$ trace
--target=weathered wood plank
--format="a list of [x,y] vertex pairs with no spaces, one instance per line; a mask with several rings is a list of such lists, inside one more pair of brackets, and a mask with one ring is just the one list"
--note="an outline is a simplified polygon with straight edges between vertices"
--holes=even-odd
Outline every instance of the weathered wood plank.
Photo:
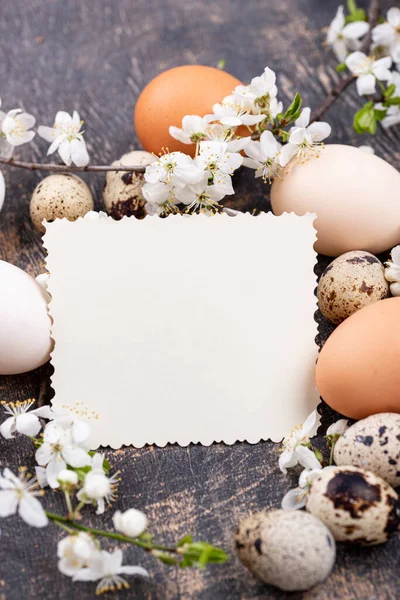
[[[21,106],[37,115],[39,123],[51,124],[57,109],[78,109],[85,120],[86,137],[93,162],[106,164],[137,145],[131,117],[135,100],[147,81],[166,68],[185,63],[216,64],[220,58],[226,59],[226,69],[245,81],[262,71],[266,63],[278,72],[282,99],[287,100],[297,89],[312,107],[338,78],[333,59],[321,48],[323,26],[328,24],[337,7],[337,0],[270,0],[265,2],[225,0],[213,3],[196,0],[113,0],[79,0],[16,0],[3,3],[0,22],[0,79],[4,106]],[[277,469],[278,447],[268,442],[251,446],[247,444],[179,447],[124,449],[108,454],[114,466],[124,473],[117,507],[124,510],[132,505],[147,511],[152,531],[167,543],[188,532],[230,549],[232,529],[240,518],[263,507],[277,507],[283,494],[295,483],[295,476],[285,477]],[[73,589],[68,579],[56,573],[55,552],[58,535],[53,528],[34,532],[15,518],[2,522],[0,597],[9,600],[24,598],[68,599],[77,595],[80,599],[93,598],[93,584],[77,584]],[[153,583],[140,583],[124,596],[139,599],[198,600],[282,598],[287,596],[255,582],[233,556],[229,564],[202,572],[170,570],[131,548],[126,553],[126,562],[140,562],[154,573]],[[331,600],[335,598],[392,599],[399,597],[400,542],[397,538],[384,546],[361,550],[339,547],[337,565],[329,581],[305,594],[293,594],[290,598]],[[36,275],[42,270],[44,255],[40,237],[29,220],[29,196],[42,175],[4,168],[8,189],[6,205],[0,216],[0,257]],[[333,106],[327,120],[334,126],[331,141],[358,145],[371,141],[368,137],[360,139],[351,130],[352,112],[359,103],[354,88]],[[268,189],[243,171],[236,176],[237,197],[228,204],[242,210],[269,210]],[[48,372],[45,367],[31,374],[0,379],[1,398],[16,399],[39,395]],[[0,438],[0,467],[33,463],[29,440],[7,442]],[[400,169],[399,128],[371,140],[378,154]],[[37,138],[31,147],[21,149],[20,157],[44,160],[47,143]],[[103,175],[85,175],[100,210]],[[332,329],[319,314],[320,332],[317,340],[322,344]],[[52,508],[61,508],[56,495],[48,495]],[[331,411],[323,409],[325,423],[332,419]],[[321,259],[318,268],[319,273],[327,259]],[[102,522],[109,525],[107,512]]]

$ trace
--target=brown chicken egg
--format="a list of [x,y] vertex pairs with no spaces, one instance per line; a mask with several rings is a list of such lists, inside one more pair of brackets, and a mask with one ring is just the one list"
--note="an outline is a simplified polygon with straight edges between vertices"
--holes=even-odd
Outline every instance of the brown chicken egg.
[[316,380],[319,391],[324,401],[341,414],[354,419],[362,419],[373,414],[385,412],[400,413],[400,338],[398,332],[398,324],[400,320],[400,297],[385,299],[365,307],[355,313],[341,323],[328,339],[321,351],[316,368]]
[[195,151],[195,146],[184,144],[171,137],[169,133],[169,126],[181,127],[184,115],[197,115],[202,117],[213,112],[212,108],[215,103],[221,102],[224,97],[230,95],[235,87],[242,84],[238,79],[220,69],[199,65],[186,65],[167,70],[157,76],[144,88],[137,101],[134,114],[134,121],[137,135],[144,149],[150,152],[158,154],[164,149],[171,151],[180,151],[193,155]]

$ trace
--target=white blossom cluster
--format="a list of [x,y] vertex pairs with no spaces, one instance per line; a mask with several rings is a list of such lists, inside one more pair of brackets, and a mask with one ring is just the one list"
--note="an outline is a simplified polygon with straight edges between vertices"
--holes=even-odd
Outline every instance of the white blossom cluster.
[[[357,7],[356,2],[348,2],[349,13],[346,17],[343,5],[339,7],[336,14],[328,29],[326,41],[328,46],[333,50],[340,64],[337,70],[348,69],[356,79],[357,90],[359,95],[368,97],[368,101],[355,115],[354,127],[357,133],[376,133],[376,123],[380,121],[384,128],[392,127],[400,122],[400,8],[393,7],[388,10],[385,21],[376,25],[371,32],[365,12]],[[364,37],[370,33],[372,41],[369,56],[360,50]]]
[[[44,495],[44,486],[64,491],[71,511],[73,496],[80,503],[74,508],[76,514],[85,503],[97,506],[97,515],[104,512],[106,503],[110,503],[114,499],[118,477],[109,475],[109,468],[102,454],[89,452],[88,441],[91,429],[87,423],[74,417],[56,414],[47,406],[31,410],[34,401],[2,404],[8,416],[0,427],[0,433],[8,440],[18,433],[34,438],[36,447],[36,476],[29,475],[26,468],[21,468],[18,477],[6,467],[0,475],[0,517],[7,517],[17,513],[28,525],[41,528],[48,525],[50,516],[45,510],[39,498]],[[122,550],[118,549],[111,553],[101,549],[99,542],[89,532],[79,531],[68,535],[59,541],[57,553],[60,572],[76,581],[99,581],[96,591],[100,593],[129,586],[122,575],[132,575],[149,576],[143,567],[122,565],[123,557]],[[116,511],[112,517],[115,531],[131,538],[137,538],[147,530],[147,518],[141,511],[131,508],[124,512]],[[37,437],[41,429],[40,417],[49,420],[45,426],[41,437]]]
[[[234,194],[232,175],[241,165],[254,169],[256,177],[261,177],[266,181],[282,176],[285,167],[294,156],[301,162],[318,152],[320,143],[330,134],[331,128],[326,122],[310,123],[310,108],[300,110],[301,98],[297,94],[290,108],[283,114],[283,104],[277,98],[276,74],[267,66],[261,75],[252,79],[249,85],[238,85],[229,96],[213,106],[213,113],[204,116],[186,115],[182,120],[182,128],[170,126],[170,135],[184,144],[195,145],[195,157],[179,152],[166,153],[146,168],[143,194],[147,202],[147,213],[163,215],[178,211],[176,206],[182,204],[186,206],[186,212],[216,212],[223,209],[219,203],[225,196]],[[293,124],[288,132],[284,129]],[[242,136],[243,130],[248,132]]]
[[[313,480],[320,475],[322,469],[328,469],[333,468],[333,465],[323,467],[322,462],[322,458],[317,451],[311,447],[310,438],[316,435],[320,422],[320,417],[315,409],[305,421],[303,425],[294,428],[290,434],[284,438],[281,452],[279,460],[279,468],[283,473],[287,473],[287,469],[300,465],[305,468],[300,474],[298,486],[288,492],[283,499],[281,505],[284,510],[291,510],[300,509],[304,507],[306,503],[307,495],[311,487]],[[334,446],[338,438],[345,432],[349,425],[347,419],[341,419],[327,428],[325,438]]]

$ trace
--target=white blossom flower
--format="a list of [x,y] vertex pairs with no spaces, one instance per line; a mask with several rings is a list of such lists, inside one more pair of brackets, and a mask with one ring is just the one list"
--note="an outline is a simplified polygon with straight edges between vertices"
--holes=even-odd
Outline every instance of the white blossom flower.
[[4,177],[1,171],[0,172],[0,211],[2,208],[4,203],[6,186],[5,187],[5,182]]
[[250,110],[259,113],[260,111],[256,106],[264,108],[268,105],[268,101],[276,97],[278,92],[276,85],[275,86],[276,77],[275,73],[268,67],[266,67],[262,75],[253,78],[248,86],[240,85],[235,88],[232,95],[239,104],[242,103]]
[[348,50],[355,50],[359,39],[365,35],[369,29],[369,24],[364,21],[358,21],[345,24],[344,8],[342,5],[338,7],[337,12],[328,29],[327,33],[326,42],[329,47],[332,48],[339,62],[341,63],[345,60]]
[[206,118],[194,115],[185,115],[182,120],[182,129],[171,125],[169,128],[170,135],[177,140],[185,144],[197,143],[207,138],[207,131],[209,124]]
[[357,51],[348,55],[345,61],[346,65],[354,76],[357,77],[356,85],[358,93],[361,96],[375,93],[376,87],[376,80],[383,81],[389,81],[391,78],[391,73],[390,68],[392,64],[392,59],[389,57],[384,57],[378,60],[368,56],[364,52]]
[[57,546],[58,568],[61,573],[67,576],[72,577],[81,569],[87,566],[90,560],[92,560],[100,551],[93,537],[84,531],[79,533],[67,536],[59,541]]
[[116,511],[113,516],[113,520],[114,528],[119,532],[131,538],[135,538],[141,535],[147,529],[147,517],[142,511],[132,508],[124,512]]
[[377,25],[372,31],[372,37],[375,45],[382,47],[387,47],[391,53],[393,60],[397,63],[400,59],[400,8],[392,7],[387,11],[387,22]]
[[242,125],[251,126],[257,124],[265,119],[265,115],[259,114],[252,114],[252,106],[249,106],[249,103],[244,100],[240,101],[237,96],[232,95],[225,97],[221,103],[216,103],[213,107],[213,115],[207,115],[206,118],[209,122],[218,121],[223,125],[230,127],[234,127]]
[[91,466],[91,470],[86,474],[82,489],[77,494],[78,499],[87,503],[97,503],[97,509],[96,514],[103,514],[105,509],[105,501],[108,505],[115,500],[119,479],[118,472],[111,477],[107,477],[103,467],[104,455],[96,452],[92,458]]
[[177,190],[177,200],[188,206],[188,210],[191,209],[208,212],[219,207],[219,201],[223,199],[231,191],[224,185],[215,184],[213,185],[208,185],[208,178],[207,174],[203,180],[195,184],[187,186],[185,188]]
[[289,435],[284,438],[283,443],[282,452],[279,459],[279,467],[282,472],[286,473],[287,469],[300,464],[307,469],[317,469],[322,468],[315,454],[308,446],[310,442],[310,438],[316,434],[320,421],[320,417],[315,409],[307,418],[303,425],[295,427]]
[[63,469],[58,475],[57,479],[61,486],[62,485],[71,486],[75,486],[77,485],[79,480],[78,476],[76,472],[70,469]]
[[89,162],[89,157],[81,128],[83,123],[80,119],[78,112],[74,111],[72,116],[68,113],[64,111],[59,111],[56,115],[53,127],[43,126],[38,127],[38,134],[44,139],[51,144],[47,152],[47,156],[57,151],[60,157],[65,164],[69,166],[73,163],[79,167],[86,166]]
[[29,399],[24,401],[10,402],[1,402],[7,415],[11,415],[0,425],[0,434],[7,439],[12,438],[14,433],[17,432],[28,436],[35,437],[39,432],[41,428],[39,417],[47,419],[52,419],[54,414],[49,406],[45,406],[29,411],[29,410],[35,403],[35,399]]
[[109,591],[121,590],[123,588],[129,588],[129,583],[120,575],[137,575],[145,577],[149,576],[148,572],[143,568],[139,566],[122,566],[123,556],[123,551],[119,549],[111,553],[107,552],[103,550],[89,559],[88,566],[77,571],[73,577],[73,581],[96,581],[101,579],[96,589],[96,594],[100,594]]
[[375,154],[375,151],[371,146],[367,145],[362,145],[358,147],[359,149],[360,150],[368,154]]
[[231,176],[241,165],[243,161],[241,154],[234,152],[229,152],[227,144],[222,142],[208,141],[200,143],[200,154],[194,161],[197,166],[204,176],[204,171],[208,172],[209,178],[213,178],[213,184],[225,189],[225,194],[234,194],[231,180]]
[[82,446],[85,450],[89,450],[88,439],[91,433],[91,427],[87,422],[77,418],[76,414],[72,413],[63,413],[53,412],[53,419],[56,425],[61,427],[69,432],[73,443]]
[[[7,114],[0,110],[0,157],[7,158],[11,158],[15,147],[11,145],[7,140],[4,133],[2,131],[2,124]],[[0,109],[2,104],[2,100],[0,97]]]
[[313,480],[321,474],[322,467],[314,469],[304,469],[300,475],[299,480],[299,486],[288,491],[282,499],[281,506],[282,510],[291,510],[300,509],[304,507],[306,503],[307,495],[310,489]]
[[343,435],[346,430],[348,429],[349,425],[348,420],[346,419],[339,419],[339,420],[329,426],[326,433],[327,436],[334,435]]
[[390,290],[393,296],[400,296],[400,244],[392,249],[391,254],[391,260],[386,263],[385,274],[385,278],[390,284]]
[[156,184],[160,183],[167,184],[165,190],[166,194],[172,188],[169,186],[183,187],[188,184],[192,184],[200,181],[203,177],[203,171],[197,167],[195,163],[191,157],[181,152],[174,152],[162,155],[158,160],[147,166],[144,176],[146,182],[152,184]]
[[295,156],[297,156],[297,160],[303,162],[310,156],[318,155],[321,142],[329,136],[331,132],[331,128],[329,124],[325,122],[315,122],[309,125],[311,112],[310,108],[306,107],[302,111],[299,117],[295,122],[295,126],[291,130],[289,139],[287,144],[282,147],[279,158],[281,166],[285,166]]
[[43,442],[37,450],[35,455],[38,465],[46,468],[46,475],[49,486],[55,488],[59,487],[58,476],[60,472],[66,469],[67,465],[77,468],[90,465],[92,460],[86,449],[75,441],[72,434],[72,428],[65,428],[53,421],[46,425],[43,434]]
[[241,152],[247,145],[251,140],[251,135],[243,137],[236,137],[232,139],[232,134],[233,130],[229,130],[222,125],[217,123],[214,123],[209,126],[207,133],[207,139],[210,141],[222,142],[227,144],[227,152]]
[[25,469],[20,469],[20,477],[15,476],[8,468],[5,468],[2,477],[0,474],[0,517],[6,517],[15,514],[17,511],[20,516],[28,525],[36,527],[45,527],[48,523],[48,519],[42,505],[36,497],[42,495],[41,491],[37,490],[38,484],[36,478],[28,475]]
[[390,106],[386,109],[383,105],[379,103],[374,105],[377,110],[386,110],[386,116],[382,119],[381,124],[383,128],[387,129],[396,125],[400,123],[400,108],[398,105],[394,105]]
[[0,137],[5,137],[6,141],[13,147],[22,145],[31,141],[35,135],[35,131],[30,131],[32,127],[34,127],[36,120],[32,115],[25,113],[20,109],[13,109],[6,114],[0,110]]
[[264,131],[261,135],[259,141],[250,141],[245,148],[245,152],[248,157],[243,159],[243,165],[252,168],[256,170],[255,177],[262,177],[265,181],[269,181],[279,175],[279,174],[282,169],[279,160],[280,151],[282,146],[275,138],[271,131]]

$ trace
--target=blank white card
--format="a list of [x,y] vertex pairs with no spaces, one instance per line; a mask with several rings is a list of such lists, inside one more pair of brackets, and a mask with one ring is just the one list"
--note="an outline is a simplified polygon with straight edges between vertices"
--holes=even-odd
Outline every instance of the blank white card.
[[276,217],[269,213],[252,216],[248,214],[207,216],[126,218],[120,221],[90,214],[73,222],[62,219],[47,224],[44,244],[48,252],[47,267],[50,273],[49,291],[52,297],[49,310],[53,320],[52,335],[55,341],[52,361],[55,371],[52,382],[55,393],[52,406],[63,412],[70,410],[90,420],[93,430],[91,447],[156,444],[162,447],[169,442],[178,444],[246,441],[253,443],[270,438],[278,442],[319,403],[313,376],[317,354],[314,289],[316,285],[313,216],[288,214]]

